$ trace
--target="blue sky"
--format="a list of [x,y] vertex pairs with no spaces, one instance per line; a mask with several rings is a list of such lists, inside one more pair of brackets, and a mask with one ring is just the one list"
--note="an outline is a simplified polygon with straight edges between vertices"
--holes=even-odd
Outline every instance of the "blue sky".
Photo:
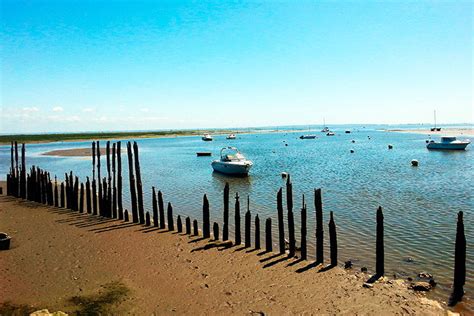
[[407,123],[432,122],[433,109],[437,109],[439,122],[473,122],[472,74],[473,2],[415,1],[366,2],[362,1],[291,1],[287,2],[225,1],[36,1],[1,0],[1,133],[220,127],[237,127],[298,124],[321,124],[324,117],[328,124],[355,123]]

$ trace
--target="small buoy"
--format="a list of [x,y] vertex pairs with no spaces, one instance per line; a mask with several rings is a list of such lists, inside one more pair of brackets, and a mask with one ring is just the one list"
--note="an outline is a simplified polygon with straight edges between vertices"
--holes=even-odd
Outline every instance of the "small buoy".
[[355,140],[350,141],[353,143],[355,143]]
[[288,175],[288,173],[286,172],[282,172],[281,175],[282,178],[286,178]]
[[285,144],[285,146],[288,146],[288,144]]
[[427,143],[429,143],[429,140],[424,141]]
[[390,143],[388,146],[388,149],[393,149],[393,147]]
[[414,159],[411,161],[412,166],[417,167],[419,164],[418,160]]
[[354,153],[354,150],[352,149],[351,148],[350,153]]

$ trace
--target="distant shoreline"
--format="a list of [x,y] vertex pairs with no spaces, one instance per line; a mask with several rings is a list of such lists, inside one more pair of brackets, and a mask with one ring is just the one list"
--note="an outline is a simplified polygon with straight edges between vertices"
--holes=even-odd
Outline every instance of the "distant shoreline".
[[424,135],[439,136],[470,136],[474,137],[474,128],[442,128],[441,131],[431,131],[428,129],[388,129],[382,130],[388,132],[407,133],[420,134]]

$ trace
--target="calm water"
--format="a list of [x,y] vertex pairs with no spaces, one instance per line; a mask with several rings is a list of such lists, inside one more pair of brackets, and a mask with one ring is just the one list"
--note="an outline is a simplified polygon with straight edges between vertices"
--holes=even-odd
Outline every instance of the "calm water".
[[[467,255],[468,278],[466,284],[467,297],[472,299],[474,290],[473,282],[474,252],[471,246],[474,239],[473,220],[474,203],[472,181],[474,177],[474,151],[471,144],[465,152],[446,152],[428,151],[425,147],[425,135],[382,132],[367,128],[354,128],[352,134],[344,134],[345,127],[340,127],[333,138],[317,132],[319,138],[314,140],[299,140],[301,132],[239,135],[237,140],[227,141],[224,136],[217,136],[213,142],[204,142],[198,137],[188,137],[139,140],[141,168],[147,209],[151,209],[151,187],[155,186],[164,192],[165,201],[172,201],[175,213],[201,219],[202,194],[207,193],[210,202],[212,221],[222,222],[222,193],[225,182],[230,182],[231,196],[239,192],[244,207],[246,195],[250,195],[250,208],[254,215],[257,211],[262,222],[270,216],[276,228],[276,194],[279,187],[285,185],[280,173],[285,171],[291,174],[294,187],[295,217],[298,224],[302,193],[306,196],[308,207],[308,232],[310,256],[314,256],[314,224],[313,189],[323,188],[323,204],[326,223],[329,211],[334,211],[338,231],[339,261],[353,260],[356,270],[365,265],[373,272],[375,264],[375,210],[380,205],[384,208],[386,265],[387,275],[395,273],[400,277],[415,277],[418,272],[425,271],[433,274],[438,283],[434,296],[446,301],[452,279],[453,256],[457,211],[464,211],[466,235],[468,244]],[[27,146],[27,165],[35,164],[63,178],[65,172],[72,170],[83,179],[91,173],[91,158],[64,158],[40,156],[42,152],[63,148],[88,147],[90,142],[36,144]],[[248,178],[229,178],[212,172],[210,162],[218,156],[220,148],[229,145],[237,146],[255,164]],[[9,168],[9,147],[1,146],[0,151],[0,173],[3,180]],[[122,158],[124,174],[124,204],[129,208],[128,171],[126,155]],[[211,151],[214,157],[196,157],[196,151]],[[421,165],[416,168],[410,166],[411,159],[418,159]],[[408,256],[415,260],[411,263],[404,261]],[[387,150],[387,144],[393,144],[393,150]],[[325,230],[326,246],[328,239],[326,225]],[[102,175],[106,170],[104,158]]]

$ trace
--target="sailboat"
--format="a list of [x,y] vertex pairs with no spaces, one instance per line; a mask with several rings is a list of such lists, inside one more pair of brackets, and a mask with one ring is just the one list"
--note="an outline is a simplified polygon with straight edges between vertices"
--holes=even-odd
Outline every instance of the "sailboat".
[[[309,134],[305,135],[302,135],[298,138],[303,139],[313,139],[317,138],[317,136],[313,134]],[[308,131],[310,131],[310,126],[308,126]]]
[[323,130],[322,128],[321,132],[326,133],[330,132],[329,128],[327,127],[325,123],[325,119],[323,119]]
[[434,110],[434,127],[433,127],[429,130],[434,131],[441,131],[441,128],[436,126],[436,110]]

